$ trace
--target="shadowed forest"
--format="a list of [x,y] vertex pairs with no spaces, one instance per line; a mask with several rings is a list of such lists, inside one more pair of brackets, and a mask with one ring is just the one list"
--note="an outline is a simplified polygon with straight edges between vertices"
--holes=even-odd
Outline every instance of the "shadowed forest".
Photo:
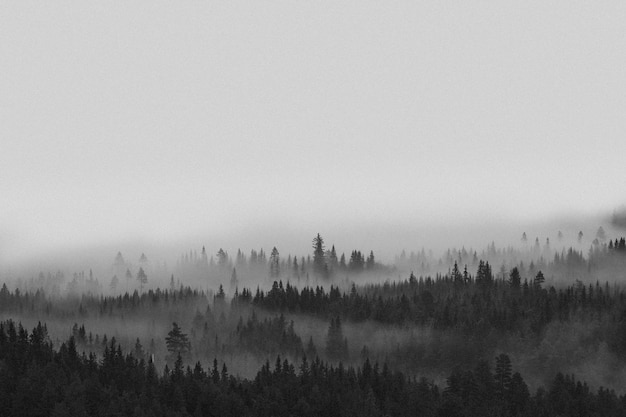
[[492,243],[482,250],[450,249],[437,258],[431,251],[401,252],[390,264],[378,261],[373,251],[355,249],[340,253],[319,234],[313,239],[311,254],[282,256],[277,248],[230,255],[221,248],[210,256],[204,248],[182,254],[172,268],[143,254],[133,263],[117,252],[107,270],[69,271],[41,271],[29,277],[7,272],[0,293],[0,415],[173,415],[278,415],[406,415],[449,416],[626,415],[626,291],[623,284],[626,273],[626,238],[608,236],[601,227],[585,251],[582,232],[566,243],[560,231],[554,244],[522,235],[519,245],[501,248]]

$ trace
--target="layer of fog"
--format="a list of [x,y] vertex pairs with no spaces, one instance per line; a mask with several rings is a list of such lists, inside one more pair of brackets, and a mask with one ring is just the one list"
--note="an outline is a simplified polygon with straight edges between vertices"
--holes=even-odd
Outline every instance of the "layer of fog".
[[[92,271],[104,285],[111,279],[111,264],[119,251],[130,264],[137,265],[142,253],[148,258],[153,268],[162,271],[162,276],[150,282],[150,286],[169,284],[169,279],[182,255],[192,252],[199,253],[204,247],[209,257],[215,256],[219,249],[225,250],[232,259],[239,249],[247,256],[251,250],[263,249],[268,256],[273,247],[277,247],[283,260],[289,256],[306,257],[312,253],[311,239],[320,232],[328,250],[334,245],[339,257],[343,252],[348,260],[352,250],[358,250],[367,255],[373,250],[377,262],[390,265],[403,251],[407,254],[424,250],[438,259],[448,249],[479,252],[493,243],[498,247],[522,248],[533,245],[536,239],[543,246],[549,241],[552,254],[571,247],[582,252],[586,256],[600,226],[605,230],[608,238],[614,239],[624,234],[624,229],[611,223],[610,214],[603,213],[592,215],[567,215],[540,220],[503,217],[466,219],[462,222],[455,221],[443,222],[423,219],[414,222],[374,220],[366,224],[324,225],[298,227],[294,225],[255,224],[246,229],[235,230],[231,233],[212,233],[208,231],[194,235],[169,239],[144,239],[131,236],[116,242],[96,243],[89,239],[83,244],[69,242],[64,246],[50,247],[41,241],[37,249],[21,248],[18,253],[8,249],[0,252],[0,278],[15,277],[27,278],[36,276],[41,271],[63,271],[68,274]],[[521,237],[525,233],[529,242],[522,242]],[[583,233],[583,240],[578,240],[579,231]],[[185,276],[176,278],[185,281]]]

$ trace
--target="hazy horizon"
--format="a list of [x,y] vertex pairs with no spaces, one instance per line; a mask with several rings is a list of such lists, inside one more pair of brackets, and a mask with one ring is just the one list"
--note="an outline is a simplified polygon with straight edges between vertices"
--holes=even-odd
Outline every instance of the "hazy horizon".
[[306,253],[316,232],[343,249],[375,250],[384,260],[403,248],[482,245],[493,240],[512,240],[528,226],[565,218],[580,218],[594,234],[597,219],[624,202],[623,164],[626,124],[626,50],[623,33],[626,5],[616,1],[592,5],[581,2],[525,2],[483,5],[406,2],[385,5],[369,1],[311,4],[242,2],[189,4],[130,4],[116,0],[106,6],[75,3],[42,5],[28,2],[4,3],[0,9],[0,124],[0,261],[7,263],[32,255],[145,242],[146,246],[251,248],[279,246],[280,251]]
[[[247,256],[254,250],[263,249],[268,255],[273,247],[277,247],[282,257],[293,256],[306,256],[312,253],[311,240],[319,232],[324,239],[327,249],[335,246],[339,256],[344,253],[349,257],[351,250],[359,250],[368,254],[373,251],[378,261],[390,265],[402,251],[409,253],[424,250],[439,258],[448,249],[484,251],[493,241],[498,247],[524,248],[521,237],[526,232],[529,246],[538,238],[542,247],[549,238],[553,250],[572,247],[586,255],[600,225],[605,229],[608,238],[613,239],[623,235],[623,230],[610,224],[606,216],[571,216],[513,222],[504,218],[474,223],[421,223],[407,224],[378,222],[359,225],[347,224],[343,228],[331,227],[299,227],[276,224],[258,225],[219,234],[207,232],[156,239],[152,237],[138,235],[120,239],[69,241],[64,245],[35,245],[25,246],[26,242],[5,249],[0,257],[1,266],[8,267],[26,266],[36,269],[72,268],[85,269],[110,265],[119,250],[130,262],[136,262],[142,253],[158,263],[166,262],[172,268],[181,255],[194,251],[199,253],[204,246],[209,257],[214,256],[221,247],[233,258],[239,249]],[[579,230],[585,234],[581,243],[576,240]],[[559,230],[564,234],[562,241],[557,240]]]

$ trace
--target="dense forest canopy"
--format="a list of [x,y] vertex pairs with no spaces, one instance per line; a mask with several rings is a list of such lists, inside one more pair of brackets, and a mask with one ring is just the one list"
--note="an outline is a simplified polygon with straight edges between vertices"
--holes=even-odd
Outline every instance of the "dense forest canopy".
[[0,324],[0,374],[3,382],[0,386],[0,415],[64,415],[195,416],[286,416],[290,415],[359,416],[405,415],[442,416],[485,416],[589,415],[618,416],[626,414],[626,398],[604,388],[593,390],[574,376],[557,373],[546,388],[541,388],[532,394],[520,373],[515,371],[509,357],[502,353],[491,362],[481,361],[473,368],[451,372],[442,386],[392,370],[385,364],[373,363],[367,358],[356,367],[324,362],[318,357],[311,361],[304,355],[298,364],[277,356],[273,363],[266,361],[251,379],[244,379],[232,375],[225,363],[220,368],[216,359],[211,367],[203,368],[200,363],[185,365],[179,353],[171,367],[166,365],[162,373],[158,373],[153,362],[133,353],[125,353],[113,338],[105,347],[101,356],[80,354],[73,336],[55,350],[49,340],[46,326],[40,323],[30,332],[10,320]]
[[[233,255],[221,248],[211,256],[205,248],[183,254],[172,270],[144,253],[133,263],[119,251],[113,258],[107,280],[97,272],[43,271],[29,278],[7,274],[0,290],[0,365],[3,379],[14,383],[3,387],[5,412],[27,405],[31,387],[40,386],[46,393],[44,404],[30,415],[60,415],[64,412],[97,415],[106,396],[128,415],[291,415],[351,415],[406,415],[417,412],[426,415],[528,415],[566,413],[574,409],[601,415],[624,415],[626,371],[626,290],[620,282],[626,266],[626,238],[610,238],[600,227],[588,251],[521,237],[518,247],[499,248],[493,243],[483,250],[449,249],[437,258],[430,251],[402,252],[390,264],[379,261],[372,250],[352,249],[347,256],[316,234],[309,254],[283,256],[277,247]],[[51,392],[44,384],[53,374],[59,384]],[[211,393],[211,400],[201,399],[202,393]],[[167,393],[166,400],[150,401]]]

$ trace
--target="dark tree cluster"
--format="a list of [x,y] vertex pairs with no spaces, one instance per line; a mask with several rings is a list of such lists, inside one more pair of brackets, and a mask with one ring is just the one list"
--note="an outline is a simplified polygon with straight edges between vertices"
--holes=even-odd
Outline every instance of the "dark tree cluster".
[[137,358],[131,353],[124,353],[113,338],[100,360],[94,355],[78,355],[73,337],[55,350],[48,338],[45,325],[37,325],[30,334],[20,325],[7,321],[0,324],[0,415],[41,416],[276,416],[483,416],[487,415],[510,416],[626,416],[626,398],[602,387],[595,393],[583,382],[570,375],[557,374],[550,385],[531,394],[521,375],[514,371],[507,355],[498,355],[493,371],[488,362],[480,362],[474,369],[457,369],[447,379],[443,390],[431,382],[393,371],[385,364],[371,363],[368,358],[358,368],[324,363],[318,358],[310,362],[304,357],[298,365],[277,356],[274,366],[267,362],[251,380],[231,376],[225,363],[220,367],[216,359],[211,370],[206,370],[198,363],[193,367],[185,366],[179,355],[172,366],[166,365],[162,373],[157,372],[152,362]]
[[288,325],[285,318],[282,314],[279,317],[269,318],[259,321],[254,311],[245,324],[241,317],[236,329],[238,340],[235,348],[239,350],[253,353],[260,357],[275,356],[282,353],[291,357],[299,357],[303,354],[304,350],[303,344],[301,339],[294,330],[294,322],[290,321]]
[[545,278],[540,270],[532,280],[522,279],[517,268],[512,269],[506,279],[496,279],[490,271],[489,263],[481,263],[475,278],[464,272],[458,280],[453,274],[427,278],[411,276],[409,280],[391,283],[368,285],[345,293],[332,284],[328,292],[322,287],[304,287],[301,291],[288,283],[276,282],[267,293],[258,289],[253,298],[250,291],[245,291],[246,297],[235,298],[238,304],[248,303],[272,311],[307,313],[326,318],[337,316],[356,322],[371,320],[389,324],[420,324],[440,328],[463,328],[473,331],[481,328],[502,330],[529,329],[540,331],[543,326],[553,320],[565,321],[571,317],[602,318],[603,314],[617,314],[626,308],[623,292],[598,283],[585,285],[578,281],[574,284],[557,290],[554,286],[543,289]]
[[345,361],[349,359],[348,342],[347,338],[343,336],[343,334],[340,317],[331,318],[326,341],[326,355],[329,360],[334,361]]
[[18,288],[10,292],[4,283],[0,290],[0,312],[30,314],[37,317],[56,318],[76,318],[118,316],[123,315],[129,317],[149,313],[156,317],[168,316],[171,311],[177,311],[183,306],[208,306],[208,298],[206,293],[189,287],[181,287],[177,290],[162,290],[158,288],[141,294],[137,291],[115,296],[82,295],[78,298],[69,297],[64,299],[52,298],[42,290],[21,292]]
[[[299,288],[276,280],[269,291],[237,289],[231,301],[221,288],[212,296],[204,292],[182,287],[178,290],[152,290],[116,296],[83,296],[79,298],[50,298],[41,290],[34,292],[9,291],[5,285],[0,290],[0,311],[8,315],[16,314],[36,320],[69,321],[66,327],[93,319],[134,320],[148,324],[149,331],[141,335],[141,341],[134,335],[114,334],[121,346],[128,349],[140,343],[145,355],[153,355],[157,364],[172,363],[177,353],[168,350],[154,322],[171,324],[174,320],[188,334],[190,349],[180,352],[185,361],[208,361],[215,357],[230,359],[235,354],[254,359],[240,366],[254,366],[267,357],[279,354],[297,361],[303,352],[315,351],[325,359],[333,361],[355,360],[364,345],[379,360],[385,359],[396,369],[415,371],[428,367],[449,370],[461,361],[472,364],[484,356],[495,352],[502,341],[517,337],[527,341],[530,349],[540,341],[551,323],[585,323],[593,325],[589,337],[597,347],[603,342],[619,359],[626,359],[626,295],[620,287],[577,282],[563,287],[545,286],[545,275],[539,270],[531,280],[516,266],[503,275],[494,275],[489,263],[479,260],[475,276],[455,264],[448,274],[418,278],[413,274],[405,281],[355,286],[347,292],[332,284],[327,290],[320,286]],[[435,330],[437,337],[375,349],[367,340],[336,337],[336,323],[353,326],[371,321],[400,329],[413,327]],[[78,349],[101,355],[112,334],[92,334],[77,324],[72,332]],[[318,333],[299,335],[289,321],[301,321],[301,314],[316,317],[328,323],[328,337],[324,340]],[[287,320],[281,314],[291,316]]]

